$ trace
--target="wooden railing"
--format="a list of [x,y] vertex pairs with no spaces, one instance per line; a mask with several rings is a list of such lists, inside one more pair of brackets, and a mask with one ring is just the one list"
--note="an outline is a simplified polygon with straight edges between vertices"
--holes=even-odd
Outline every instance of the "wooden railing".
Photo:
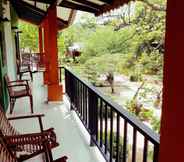
[[144,124],[119,105],[115,103],[105,96],[98,90],[95,87],[81,79],[71,71],[65,68],[65,78],[66,94],[70,101],[71,105],[71,109],[75,111],[85,127],[89,133],[91,138],[91,145],[96,145],[99,149],[107,161],[110,162],[114,161],[117,162],[158,162],[159,144],[159,135],[154,132]]

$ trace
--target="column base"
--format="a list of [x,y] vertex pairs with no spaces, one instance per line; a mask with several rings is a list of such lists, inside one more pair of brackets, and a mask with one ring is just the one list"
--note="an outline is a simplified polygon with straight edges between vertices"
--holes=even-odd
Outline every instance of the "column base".
[[57,101],[63,101],[63,86],[61,85],[55,84],[53,85],[48,85],[48,102]]

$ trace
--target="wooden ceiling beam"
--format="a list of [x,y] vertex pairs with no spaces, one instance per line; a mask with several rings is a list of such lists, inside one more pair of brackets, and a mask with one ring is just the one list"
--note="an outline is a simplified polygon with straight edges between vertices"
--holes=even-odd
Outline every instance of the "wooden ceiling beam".
[[84,11],[92,13],[95,13],[99,11],[100,10],[96,9],[85,6],[77,4],[64,0],[60,3],[60,5],[59,6],[68,8],[77,10]]
[[102,2],[106,5],[111,5],[113,2],[113,0],[99,0],[99,2]]
[[[50,4],[54,1],[50,0],[36,0],[36,2],[38,2],[48,4]],[[35,2],[35,0],[27,0],[30,1]]]
[[101,6],[92,2],[85,0],[72,0],[72,1],[80,3],[92,8],[100,10],[101,8]]

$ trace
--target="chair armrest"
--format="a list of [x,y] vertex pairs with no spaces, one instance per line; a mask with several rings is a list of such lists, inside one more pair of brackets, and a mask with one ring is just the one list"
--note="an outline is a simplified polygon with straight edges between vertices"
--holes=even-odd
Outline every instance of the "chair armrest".
[[46,143],[53,145],[50,147],[53,147],[54,145],[54,147],[58,145],[57,141],[56,140],[56,135],[54,131],[54,128],[49,128],[51,129],[44,130],[43,132],[35,133],[29,133],[21,134],[10,136],[4,136],[8,145],[11,147],[12,146],[16,146],[20,145],[19,146],[27,144],[38,144],[38,145],[44,142],[48,142]]
[[7,82],[9,83],[16,83],[19,82],[17,83],[22,82],[26,82],[30,80],[22,79],[24,80],[17,80]]
[[27,84],[26,84],[20,83],[22,84],[9,84],[8,87],[14,87],[23,86],[27,86]]
[[34,114],[30,115],[25,115],[12,117],[9,117],[8,120],[14,120],[21,119],[34,118],[39,117],[37,118],[42,117],[46,116],[43,114],[42,114]]
[[12,120],[23,119],[36,118],[38,118],[38,120],[41,132],[43,132],[43,128],[42,117],[45,115],[43,114],[35,114],[31,115],[19,116],[13,117],[9,117],[8,120]]

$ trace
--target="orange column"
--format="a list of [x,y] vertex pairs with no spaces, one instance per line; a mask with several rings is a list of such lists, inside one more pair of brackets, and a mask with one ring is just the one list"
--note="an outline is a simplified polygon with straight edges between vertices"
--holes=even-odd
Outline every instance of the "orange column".
[[184,20],[183,22],[184,15],[183,8],[184,4],[184,0],[168,0],[167,3],[166,34],[165,46],[164,67],[164,77],[163,100],[162,115],[161,126],[160,151],[159,162],[184,162],[183,150],[184,151],[184,93],[184,77],[183,73],[184,67],[184,50],[183,46],[184,42]]
[[61,85],[59,85],[58,66],[58,60],[57,41],[57,31],[58,31],[57,27],[57,23],[56,6],[54,5],[52,6],[50,6],[47,12],[47,15],[43,21],[42,24],[44,28],[44,50],[45,54],[46,70],[44,74],[44,81],[48,86],[48,101],[61,101],[63,98],[63,94],[62,89],[63,89]]
[[46,18],[43,23],[44,35],[44,62],[45,66],[44,77],[44,84],[49,84],[49,60],[50,58],[49,54],[50,50],[49,49],[49,30],[48,19]]
[[43,64],[43,39],[42,26],[39,26],[39,46],[40,60],[40,64],[39,62],[40,65],[38,66],[42,66]]

